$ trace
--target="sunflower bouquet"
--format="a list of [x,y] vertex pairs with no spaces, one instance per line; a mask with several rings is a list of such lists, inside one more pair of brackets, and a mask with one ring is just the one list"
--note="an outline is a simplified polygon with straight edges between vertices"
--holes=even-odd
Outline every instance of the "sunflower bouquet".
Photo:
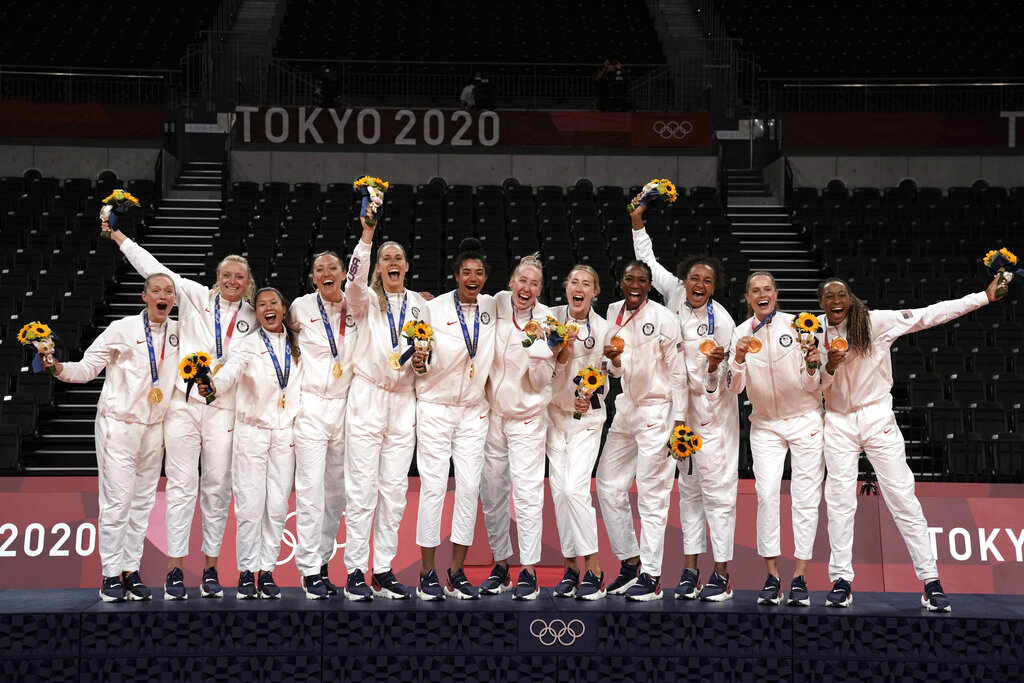
[[[561,323],[555,318],[551,316],[547,316],[543,326],[548,330],[547,341],[548,345],[554,349],[561,349],[567,344],[570,331],[572,331],[570,327]],[[578,325],[574,328],[578,331]],[[569,325],[576,325],[572,323]]]
[[[592,408],[596,409],[600,408],[600,403],[598,397],[604,393],[606,380],[605,374],[598,368],[594,366],[587,366],[579,371],[573,381],[577,386],[575,393],[576,397],[589,400]],[[577,420],[581,419],[582,414],[578,412],[573,412],[573,418]]]
[[[35,321],[22,326],[17,335],[17,341],[24,346],[32,345],[47,359],[52,358],[55,351],[55,336],[47,325],[39,321]],[[33,368],[38,372],[44,369],[49,374],[54,374],[56,371],[52,362],[43,363],[40,359],[33,359]]]
[[377,221],[375,215],[382,205],[385,191],[390,187],[387,182],[375,177],[363,176],[354,182],[353,188],[361,191],[363,196],[360,216],[364,218],[368,226],[374,227]]
[[[111,229],[118,229],[119,217],[124,215],[130,207],[141,207],[139,200],[129,193],[122,189],[115,189],[111,194],[102,200],[103,204],[100,210],[100,216],[101,220],[105,220]],[[101,232],[101,237],[109,239],[112,231],[106,229]]]
[[627,205],[627,211],[632,212],[640,206],[646,205],[651,200],[660,198],[666,200],[670,203],[676,202],[678,198],[678,193],[673,183],[667,179],[653,179],[644,185],[637,198]]
[[434,335],[433,327],[427,322],[420,320],[412,320],[403,325],[402,334],[408,341],[409,349],[400,357],[400,364],[404,364],[417,350],[431,354]]
[[687,472],[692,474],[692,461],[690,457],[702,448],[703,443],[701,437],[692,431],[685,423],[681,423],[672,430],[667,446],[669,455],[679,461],[689,460],[689,472]]
[[[791,324],[797,334],[799,342],[803,345],[808,345],[813,344],[814,334],[821,330],[817,316],[808,312],[803,312],[795,316]],[[807,361],[808,370],[817,368],[819,364],[814,361]]]
[[1004,247],[998,250],[989,251],[983,258],[983,263],[991,277],[999,276],[996,288],[996,295],[999,299],[1007,293],[1007,288],[1014,275],[1020,274],[1024,276],[1024,269],[1017,268],[1018,263],[1015,255]]
[[[184,380],[186,387],[186,401],[191,390],[198,380],[203,380],[205,384],[210,384],[210,372],[211,358],[209,354],[203,351],[199,351],[186,355],[178,365],[179,376]],[[205,399],[207,404],[212,403],[216,396],[211,393]]]

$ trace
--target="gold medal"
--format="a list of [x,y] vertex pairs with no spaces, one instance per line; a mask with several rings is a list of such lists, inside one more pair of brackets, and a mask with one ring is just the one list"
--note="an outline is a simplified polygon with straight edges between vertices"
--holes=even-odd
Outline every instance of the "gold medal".
[[701,342],[699,346],[699,350],[703,355],[708,356],[712,353],[716,346],[716,343],[713,339],[707,338]]
[[340,378],[343,373],[342,365],[336,361],[332,367],[332,374],[335,379]]
[[163,399],[163,391],[159,388],[155,387],[150,390],[148,397],[148,400],[153,404],[159,404]]
[[579,329],[579,325],[575,322],[571,321],[564,325],[568,336],[568,334],[578,333]]
[[474,377],[475,369],[475,363],[471,363],[471,366],[469,372],[469,377],[472,379]]
[[625,340],[618,336],[614,336],[609,340],[609,344],[618,351],[620,352],[624,351],[625,345]]
[[224,363],[218,363],[213,369],[211,373],[211,376],[215,376],[220,369],[224,366]]
[[841,337],[837,337],[836,339],[832,341],[831,346],[833,348],[840,351],[846,351],[848,348],[848,344],[847,340]]
[[285,395],[286,394],[282,393],[280,401],[280,409],[284,409],[286,406],[286,400]]
[[523,332],[529,336],[533,337],[536,336],[539,328],[538,322],[534,320],[530,320],[525,324],[523,328]]
[[747,353],[758,353],[762,348],[762,343],[759,339],[755,337],[751,337],[748,343]]
[[391,353],[389,357],[389,364],[391,368],[397,371],[401,369],[401,361],[400,363],[401,354],[396,351]]

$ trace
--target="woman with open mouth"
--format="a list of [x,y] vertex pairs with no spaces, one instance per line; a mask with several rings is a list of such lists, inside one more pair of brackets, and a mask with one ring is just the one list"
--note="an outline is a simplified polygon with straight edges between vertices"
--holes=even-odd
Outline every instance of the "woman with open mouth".
[[[416,433],[418,446],[416,454],[421,486],[417,522],[417,543],[422,550],[418,597],[424,600],[443,600],[446,595],[461,599],[478,599],[480,591],[467,580],[463,567],[474,533],[488,425],[489,405],[484,390],[495,352],[495,325],[497,312],[494,297],[480,293],[487,279],[489,267],[478,240],[467,238],[460,243],[460,252],[452,264],[457,288],[428,301],[422,309],[422,319],[434,328],[433,353],[415,353],[411,362],[422,375],[416,379],[417,405]],[[446,588],[440,587],[435,565],[436,550],[441,540],[441,522],[450,463],[454,464],[456,485],[450,537],[453,547]]]
[[147,276],[142,298],[147,307],[143,312],[112,323],[85,351],[81,361],[63,363],[40,351],[43,368],[52,367],[58,380],[71,383],[86,383],[107,370],[98,403],[95,424],[99,506],[98,521],[98,545],[103,577],[99,595],[104,602],[152,599],[151,591],[141,580],[139,573],[150,513],[155,501],[164,447],[163,422],[176,379],[178,323],[168,317],[176,299],[174,281],[164,274]]
[[342,289],[347,274],[340,257],[333,250],[315,254],[310,273],[310,280],[315,291],[298,297],[289,308],[287,326],[298,333],[298,342],[304,356],[301,391],[301,407],[295,422],[296,566],[302,578],[302,586],[307,599],[325,599],[339,591],[329,579],[329,562],[335,554],[340,523],[347,503],[345,481],[345,436],[347,403],[356,357],[357,324]]
[[[164,468],[166,479],[168,572],[164,589],[164,600],[187,600],[183,565],[189,549],[190,532],[198,493],[202,520],[204,567],[200,588],[202,597],[221,597],[223,593],[216,567],[231,504],[232,434],[235,416],[234,391],[227,391],[209,406],[197,393],[186,398],[183,384],[178,381],[171,395],[164,426],[166,449]],[[216,269],[216,282],[212,288],[182,277],[165,267],[143,248],[118,230],[112,230],[110,236],[135,269],[144,277],[159,273],[170,276],[176,288],[179,328],[178,361],[189,354],[202,350],[212,356],[215,372],[228,361],[234,349],[257,324],[252,304],[255,287],[248,262],[240,255],[229,255],[222,260]],[[102,229],[110,229],[104,220]]]
[[[674,275],[658,263],[642,219],[647,206],[640,206],[631,213],[635,255],[652,269],[654,286],[664,297],[668,308],[675,313],[682,330],[690,394],[687,424],[703,439],[703,447],[690,463],[682,463],[678,484],[680,496],[680,518],[683,537],[684,568],[675,593],[676,599],[727,600],[733,596],[728,573],[728,562],[733,559],[738,478],[739,432],[738,399],[725,390],[725,371],[719,372],[734,334],[735,323],[725,307],[712,299],[713,292],[724,282],[724,271],[718,258],[703,256],[688,256],[681,261]],[[714,569],[706,585],[701,588],[698,564],[699,555],[706,551],[706,526],[709,531],[714,559]]]
[[[549,423],[547,441],[550,486],[562,554],[565,559],[565,574],[553,592],[554,596],[597,601],[605,596],[604,577],[599,564],[597,518],[591,492],[592,474],[600,449],[601,434],[606,418],[605,395],[594,395],[598,407],[592,407],[592,401],[578,396],[574,379],[586,367],[601,368],[604,363],[604,347],[610,343],[611,329],[606,320],[594,311],[592,305],[600,291],[598,274],[590,265],[575,265],[564,282],[567,305],[554,307],[551,314],[564,325],[574,324],[578,332],[569,332],[567,344],[558,352],[553,387],[553,398],[548,409]],[[577,559],[584,557],[584,566],[582,574]]]
[[[375,598],[408,599],[412,592],[397,579],[391,567],[397,552],[399,527],[405,508],[409,471],[415,448],[416,399],[414,393],[416,373],[410,360],[413,349],[402,334],[404,324],[420,318],[426,301],[404,286],[409,264],[404,246],[390,240],[380,245],[371,278],[371,248],[375,230],[361,218],[363,232],[351,258],[346,293],[349,309],[361,331],[353,349],[360,362],[354,365],[347,413],[345,467],[347,497],[345,562],[348,572],[345,596],[356,601]],[[369,586],[365,577],[369,574],[371,538],[373,549],[373,572]]]
[[236,523],[236,548],[239,576],[236,597],[240,599],[276,599],[282,596],[273,576],[279,554],[295,472],[293,424],[299,411],[302,369],[301,352],[296,343],[296,334],[284,325],[289,303],[278,290],[268,287],[256,292],[255,307],[260,329],[246,337],[228,362],[208,383],[201,378],[197,383],[201,395],[205,396],[236,387],[236,417],[233,438],[234,459],[232,475]]
[[554,366],[553,350],[543,337],[540,325],[550,314],[549,308],[536,302],[543,285],[543,270],[537,253],[522,258],[509,280],[509,289],[494,296],[497,311],[495,357],[488,376],[487,394],[491,409],[484,458],[481,499],[486,529],[495,564],[491,574],[480,586],[481,594],[498,594],[511,588],[508,559],[512,554],[509,511],[511,497],[516,516],[521,569],[513,596],[514,600],[534,600],[540,595],[535,566],[541,560],[544,493],[545,447],[547,424],[546,410],[550,400],[550,387]]
[[942,589],[926,520],[915,492],[914,474],[906,462],[905,442],[892,409],[892,370],[890,348],[899,337],[954,320],[999,298],[997,292],[998,277],[982,292],[918,309],[895,311],[883,310],[869,311],[864,303],[851,292],[846,282],[835,278],[822,282],[817,289],[822,311],[819,343],[827,350],[828,359],[822,378],[825,391],[825,460],[828,473],[825,486],[831,554],[828,571],[834,586],[826,599],[827,607],[847,607],[852,601],[854,517],[857,505],[857,484],[859,453],[864,452],[873,466],[881,493],[907,546],[918,579],[925,584],[920,604],[930,611],[950,611],[950,602]]

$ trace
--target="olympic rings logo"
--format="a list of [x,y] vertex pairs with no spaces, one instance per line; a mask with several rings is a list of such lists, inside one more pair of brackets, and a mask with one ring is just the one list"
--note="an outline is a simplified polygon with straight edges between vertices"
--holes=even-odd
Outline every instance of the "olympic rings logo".
[[689,121],[685,120],[683,121],[656,121],[652,126],[654,133],[665,139],[673,138],[676,139],[684,139],[693,129],[693,124]]
[[542,645],[550,647],[556,644],[568,647],[585,634],[585,626],[581,620],[573,619],[567,623],[560,619],[555,619],[549,622],[539,618],[532,621],[530,625],[530,634],[538,640]]
[[[282,534],[282,546],[288,548],[288,553],[286,557],[278,559],[275,565],[280,566],[287,564],[293,560],[297,544],[297,538],[296,533],[285,527]],[[332,552],[331,559],[336,555],[337,549],[345,547],[345,543],[339,543],[335,539],[335,546]],[[291,511],[286,518],[286,525],[288,520],[296,516],[296,511]]]

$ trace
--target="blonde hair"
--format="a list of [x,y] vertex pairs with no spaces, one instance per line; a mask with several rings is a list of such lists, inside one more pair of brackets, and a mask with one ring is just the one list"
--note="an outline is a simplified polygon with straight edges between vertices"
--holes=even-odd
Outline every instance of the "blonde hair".
[[377,252],[376,261],[370,284],[370,288],[377,294],[379,309],[382,313],[387,311],[387,297],[383,285],[382,278],[377,267],[380,261],[380,255],[383,249],[388,246],[395,246],[401,249],[403,254],[407,260],[408,255],[403,245],[395,241],[386,241],[379,246]]
[[[216,273],[219,278],[220,269],[228,262],[238,263],[245,266],[248,276],[248,283],[242,295],[242,299],[251,305],[254,305],[255,299],[256,287],[250,265],[246,258],[240,255],[232,254],[223,258],[221,262],[217,264]],[[220,294],[220,285],[218,280],[211,289],[215,293]]]
[[569,280],[573,272],[580,270],[584,271],[593,278],[595,289],[595,296],[600,293],[600,285],[598,273],[592,266],[585,264],[576,264],[571,268],[563,282],[563,287],[568,286]]
[[147,290],[149,285],[151,281],[157,278],[164,278],[170,281],[176,293],[176,286],[174,280],[172,276],[166,273],[161,272],[157,272],[151,274],[145,278],[143,289],[144,291]]
[[542,280],[544,271],[543,265],[540,259],[540,252],[535,252],[522,258],[511,275],[510,280],[516,277],[522,267],[527,266],[535,267],[541,274]]

